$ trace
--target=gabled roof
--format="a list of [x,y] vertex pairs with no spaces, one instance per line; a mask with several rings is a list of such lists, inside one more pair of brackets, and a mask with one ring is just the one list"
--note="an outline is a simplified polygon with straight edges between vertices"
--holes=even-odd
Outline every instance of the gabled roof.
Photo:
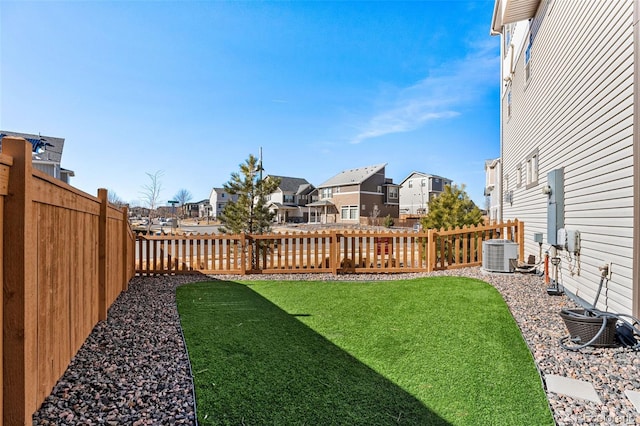
[[264,179],[271,178],[280,179],[279,189],[284,192],[292,193],[297,194],[300,190],[301,186],[306,185],[310,185],[308,181],[303,178],[299,178],[282,176],[272,175],[268,175]]
[[301,184],[298,189],[295,195],[305,195],[311,193],[317,189],[311,184],[309,183],[305,184]]
[[356,184],[361,184],[372,176],[386,167],[387,163],[381,164],[346,170],[344,170],[317,187],[319,188],[340,186]]
[[427,178],[431,177],[434,178],[439,179],[437,178],[447,181],[452,181],[452,180],[441,176],[429,174],[421,172],[415,171],[413,171],[398,185],[403,186],[406,181],[412,178],[417,175],[417,176]]
[[38,135],[0,130],[0,147],[3,136],[11,136],[23,138],[32,144],[32,151],[36,153],[38,148],[44,148],[43,152],[36,155],[34,154],[34,160],[48,161],[60,164],[65,139],[56,137]]

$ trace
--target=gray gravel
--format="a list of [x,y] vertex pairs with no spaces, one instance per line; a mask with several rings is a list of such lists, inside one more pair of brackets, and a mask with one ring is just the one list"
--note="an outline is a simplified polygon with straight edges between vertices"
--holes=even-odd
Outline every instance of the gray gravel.
[[[190,368],[180,329],[175,303],[175,288],[184,283],[212,279],[205,276],[172,276],[168,277],[136,277],[130,284],[129,290],[121,294],[109,310],[108,319],[97,325],[49,396],[34,416],[34,424],[119,424],[145,425],[150,424],[196,424]],[[640,414],[624,395],[625,389],[640,391],[640,353],[621,348],[586,348],[577,353],[565,350],[558,345],[558,339],[568,333],[558,313],[562,307],[576,307],[565,297],[547,296],[542,278],[529,274],[508,274],[486,273],[477,267],[436,273],[430,275],[457,275],[478,278],[490,283],[503,295],[529,346],[542,376],[553,374],[591,382],[602,400],[600,404],[548,393],[549,402],[558,425],[640,424]],[[384,280],[424,276],[428,274],[376,275],[294,275],[246,276],[240,279]],[[217,276],[213,278],[238,280],[239,276]]]

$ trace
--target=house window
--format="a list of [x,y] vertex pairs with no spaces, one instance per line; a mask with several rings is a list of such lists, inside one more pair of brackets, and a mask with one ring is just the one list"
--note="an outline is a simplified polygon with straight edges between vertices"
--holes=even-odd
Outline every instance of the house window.
[[398,199],[398,188],[396,187],[389,187],[389,191],[388,193],[389,199]]
[[512,98],[511,89],[509,86],[509,89],[507,93],[507,118],[509,118],[511,117],[512,105]]
[[382,186],[377,186],[377,191],[378,193],[382,193]]
[[356,220],[358,217],[358,206],[342,206],[341,209],[341,219],[346,220]]
[[517,166],[516,175],[516,187],[521,187],[522,185],[522,164],[518,164]]
[[442,192],[443,190],[443,183],[441,179],[439,178],[433,178],[431,179],[430,180],[430,190],[438,192]]
[[294,195],[284,195],[284,202],[287,203],[293,203],[295,202],[295,198]]
[[537,149],[527,157],[526,162],[526,182],[527,188],[537,185],[538,181],[538,166],[539,168],[538,159],[538,153]]
[[221,196],[221,198],[225,198],[225,193],[222,193]]
[[529,41],[527,47],[525,51],[525,82],[529,81],[531,75],[530,66],[533,37],[533,34],[529,34]]
[[421,186],[424,187],[426,186],[426,181],[427,180],[423,179],[421,181]]
[[323,188],[321,194],[321,198],[324,199],[331,198],[332,196],[332,188]]
[[506,24],[505,27],[504,43],[503,50],[504,57],[506,57],[507,53],[509,52],[509,48],[511,43],[513,30],[514,30],[515,24]]
[[413,182],[411,179],[408,183],[408,187],[411,188],[413,187]]

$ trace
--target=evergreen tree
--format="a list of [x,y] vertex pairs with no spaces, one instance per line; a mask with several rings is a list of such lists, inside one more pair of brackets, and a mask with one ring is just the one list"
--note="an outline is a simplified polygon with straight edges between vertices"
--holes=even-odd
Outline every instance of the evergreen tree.
[[225,191],[232,195],[237,195],[237,201],[231,201],[227,203],[221,215],[220,220],[222,225],[221,231],[225,233],[238,234],[242,233],[251,234],[261,234],[269,231],[274,214],[269,211],[266,205],[267,201],[266,196],[275,191],[280,183],[278,179],[262,179],[262,164],[256,156],[250,155],[246,162],[239,165],[241,171],[232,173],[230,181],[223,185]]
[[483,223],[482,212],[469,197],[465,191],[465,186],[447,185],[442,193],[430,200],[428,204],[428,213],[426,217],[422,218],[421,223],[424,229],[452,229],[456,227],[460,227],[472,225],[477,225]]

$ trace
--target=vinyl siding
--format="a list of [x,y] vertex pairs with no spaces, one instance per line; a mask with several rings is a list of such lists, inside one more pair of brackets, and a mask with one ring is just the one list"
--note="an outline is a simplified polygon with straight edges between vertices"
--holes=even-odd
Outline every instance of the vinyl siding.
[[[504,202],[504,219],[517,218],[525,222],[525,258],[530,254],[539,255],[539,245],[533,242],[533,232],[544,233],[543,251],[547,249],[547,196],[542,193],[549,170],[564,168],[565,214],[565,228],[581,231],[581,251],[579,276],[576,261],[571,272],[566,251],[561,252],[562,262],[561,282],[566,289],[589,302],[594,299],[600,277],[598,266],[612,262],[612,277],[601,297],[599,307],[624,313],[632,313],[632,295],[633,241],[633,202],[634,192],[633,169],[633,0],[572,2],[553,0],[547,4],[544,0],[530,26],[537,29],[532,45],[530,62],[531,78],[525,82],[524,62],[526,43],[522,47],[511,83],[511,116],[507,118],[506,89],[503,96],[503,172],[513,193],[512,204]],[[516,169],[519,164],[525,169],[526,157],[538,149],[538,184],[528,188],[524,177],[522,186],[516,187]]]

